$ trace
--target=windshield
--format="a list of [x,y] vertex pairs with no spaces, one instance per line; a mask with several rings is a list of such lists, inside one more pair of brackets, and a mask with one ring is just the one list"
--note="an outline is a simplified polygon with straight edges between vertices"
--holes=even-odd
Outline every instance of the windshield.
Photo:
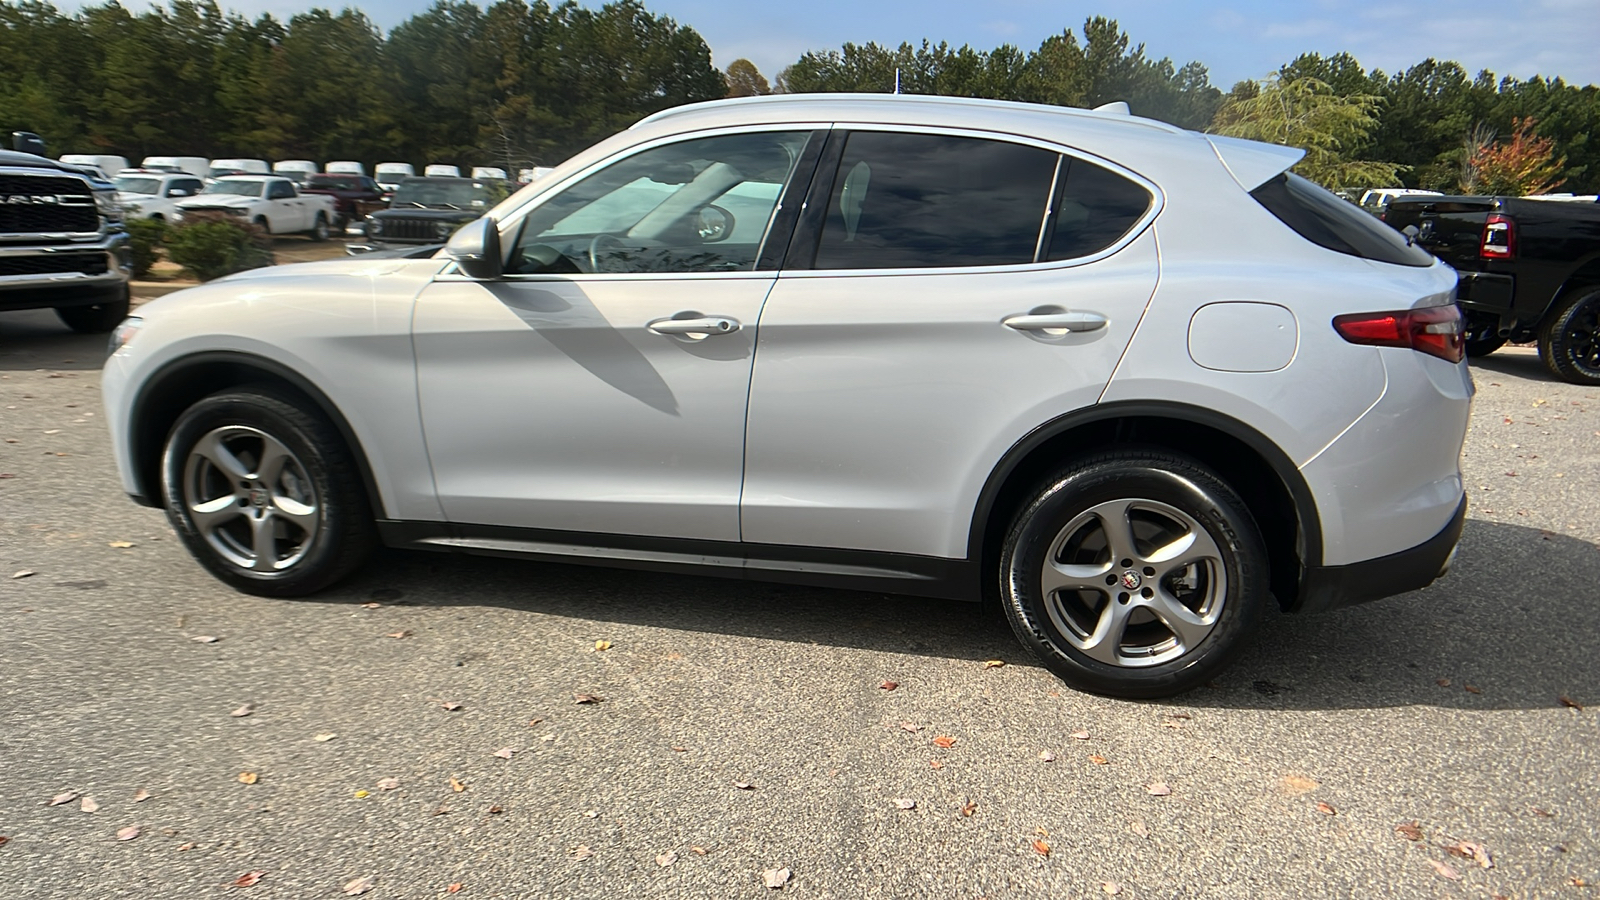
[[423,207],[457,209],[481,209],[503,198],[508,192],[503,188],[485,180],[411,178],[401,183],[392,201],[392,208],[411,207]]
[[155,195],[159,193],[161,182],[158,178],[121,176],[113,180],[117,190],[128,193],[145,194]]
[[204,193],[234,195],[253,197],[258,197],[262,195],[263,181],[217,181],[205,188]]

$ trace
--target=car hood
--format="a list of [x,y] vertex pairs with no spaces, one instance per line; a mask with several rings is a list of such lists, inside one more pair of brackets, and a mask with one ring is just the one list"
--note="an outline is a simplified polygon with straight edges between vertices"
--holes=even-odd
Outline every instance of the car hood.
[[159,195],[155,194],[119,191],[117,193],[118,200],[124,202],[141,202],[155,199],[159,199]]
[[179,200],[176,205],[180,208],[245,208],[260,200],[260,198],[233,194],[211,194],[209,195],[200,195]]
[[[207,284],[233,283],[280,278],[309,278],[343,276],[369,278],[392,273],[402,267],[419,261],[391,257],[375,258],[364,256],[354,256],[313,262],[270,266],[238,272],[213,281]],[[439,259],[435,265],[442,267],[445,261]]]

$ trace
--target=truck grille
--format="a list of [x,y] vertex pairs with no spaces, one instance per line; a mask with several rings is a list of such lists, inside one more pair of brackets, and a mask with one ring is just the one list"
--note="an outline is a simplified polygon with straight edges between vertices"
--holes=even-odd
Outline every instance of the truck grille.
[[0,238],[8,235],[53,233],[93,233],[99,231],[100,221],[94,198],[84,181],[75,178],[12,174],[0,175]]
[[109,271],[108,255],[103,252],[85,252],[81,253],[58,253],[12,257],[0,255],[0,277],[24,275],[48,275],[77,273],[87,275],[102,275]]
[[382,222],[382,231],[377,237],[383,240],[419,240],[432,242],[440,240],[435,229],[440,219],[412,219],[383,217]]

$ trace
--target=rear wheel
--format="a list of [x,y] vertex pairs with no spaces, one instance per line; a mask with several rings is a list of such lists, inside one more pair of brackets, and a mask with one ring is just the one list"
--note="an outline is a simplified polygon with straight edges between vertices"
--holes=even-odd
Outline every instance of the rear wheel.
[[1267,601],[1268,563],[1263,541],[1245,505],[1224,481],[1191,459],[1157,450],[1125,450],[1103,453],[1072,463],[1045,480],[1016,518],[1003,548],[1000,571],[1003,606],[1016,635],[1043,663],[1072,687],[1093,693],[1139,699],[1166,697],[1209,681],[1241,651],[1257,627]]
[[1486,356],[1501,348],[1508,340],[1499,335],[1499,317],[1468,314],[1464,344],[1466,355],[1473,358]]
[[264,386],[235,389],[204,398],[184,412],[168,437],[163,459],[163,489],[167,515],[189,551],[216,577],[243,592],[270,596],[300,596],[327,587],[357,568],[375,545],[373,524],[355,464],[335,429],[295,397]]
[[1600,385],[1600,288],[1590,288],[1576,291],[1562,298],[1558,306],[1540,328],[1538,344],[1540,354],[1548,370],[1558,377],[1570,383],[1584,385]]
[[118,297],[105,303],[57,308],[56,313],[59,319],[75,332],[92,334],[111,332],[128,314],[130,309],[129,288],[124,284]]

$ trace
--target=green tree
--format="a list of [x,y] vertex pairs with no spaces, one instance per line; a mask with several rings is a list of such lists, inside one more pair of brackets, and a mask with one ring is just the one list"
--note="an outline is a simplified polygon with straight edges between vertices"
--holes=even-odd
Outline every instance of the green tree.
[[729,97],[742,97],[766,95],[772,93],[771,89],[766,79],[752,62],[743,57],[730,63],[725,73]]
[[1288,80],[1276,74],[1257,86],[1254,96],[1227,98],[1217,113],[1210,129],[1212,133],[1297,147],[1306,150],[1306,155],[1295,167],[1300,174],[1330,189],[1392,183],[1399,169],[1399,164],[1357,158],[1350,150],[1363,144],[1376,124],[1381,98],[1366,94],[1340,96],[1325,82],[1308,76]]

